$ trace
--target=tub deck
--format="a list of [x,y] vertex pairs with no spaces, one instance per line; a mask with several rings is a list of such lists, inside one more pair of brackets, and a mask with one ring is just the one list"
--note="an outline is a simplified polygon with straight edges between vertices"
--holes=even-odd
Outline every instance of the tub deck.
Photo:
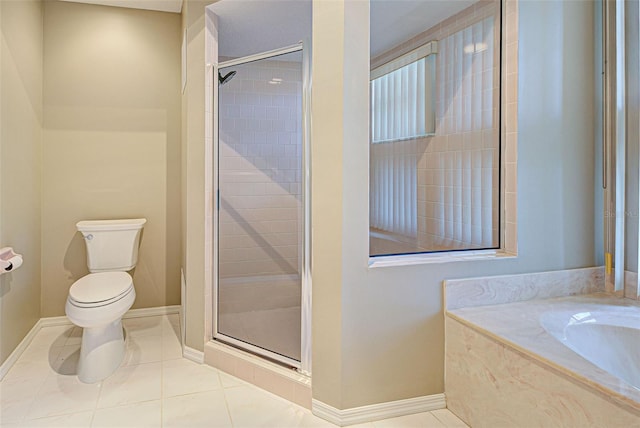
[[540,322],[540,315],[551,310],[566,311],[608,311],[620,306],[636,307],[640,313],[640,302],[616,297],[606,293],[593,293],[593,294],[546,299],[521,301],[496,305],[488,305],[450,309],[446,311],[446,315],[483,335],[500,342],[566,376],[602,394],[615,402],[640,412],[640,390],[601,369],[575,353],[545,331]]

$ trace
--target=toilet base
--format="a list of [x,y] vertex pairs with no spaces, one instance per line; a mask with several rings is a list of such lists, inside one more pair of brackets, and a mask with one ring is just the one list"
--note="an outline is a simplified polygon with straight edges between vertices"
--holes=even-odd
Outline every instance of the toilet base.
[[78,377],[81,382],[86,383],[96,383],[106,378],[116,371],[123,361],[125,353],[125,344],[121,318],[106,325],[98,327],[85,327],[83,331],[81,348],[78,366]]

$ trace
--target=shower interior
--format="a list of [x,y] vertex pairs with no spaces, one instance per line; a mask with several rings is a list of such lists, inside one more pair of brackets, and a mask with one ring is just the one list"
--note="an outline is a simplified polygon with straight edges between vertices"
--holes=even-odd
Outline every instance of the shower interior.
[[303,368],[302,338],[306,313],[303,309],[304,293],[306,289],[305,248],[305,166],[303,96],[305,71],[303,49],[300,45],[220,63],[214,101],[217,106],[217,227],[215,231],[217,247],[217,267],[214,282],[214,338],[294,367]]

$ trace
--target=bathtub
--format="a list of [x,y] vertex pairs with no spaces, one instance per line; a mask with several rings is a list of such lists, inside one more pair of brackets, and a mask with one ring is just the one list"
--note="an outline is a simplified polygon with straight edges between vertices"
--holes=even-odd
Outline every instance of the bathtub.
[[552,426],[591,427],[640,427],[640,302],[599,292],[592,294],[530,300],[488,305],[447,308],[445,314],[445,390],[448,407],[465,422],[475,427]]
[[635,388],[640,390],[640,310],[635,307],[612,306],[610,311],[603,311],[601,306],[591,308],[583,307],[578,311],[572,310],[543,312],[540,317],[540,323],[548,333],[567,347],[585,359]]

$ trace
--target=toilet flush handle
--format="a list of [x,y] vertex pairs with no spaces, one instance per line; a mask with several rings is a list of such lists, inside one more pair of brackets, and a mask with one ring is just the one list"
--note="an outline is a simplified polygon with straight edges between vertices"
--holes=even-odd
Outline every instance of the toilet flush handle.
[[91,234],[87,234],[89,235],[85,235],[85,239],[88,240],[92,240],[94,236]]

